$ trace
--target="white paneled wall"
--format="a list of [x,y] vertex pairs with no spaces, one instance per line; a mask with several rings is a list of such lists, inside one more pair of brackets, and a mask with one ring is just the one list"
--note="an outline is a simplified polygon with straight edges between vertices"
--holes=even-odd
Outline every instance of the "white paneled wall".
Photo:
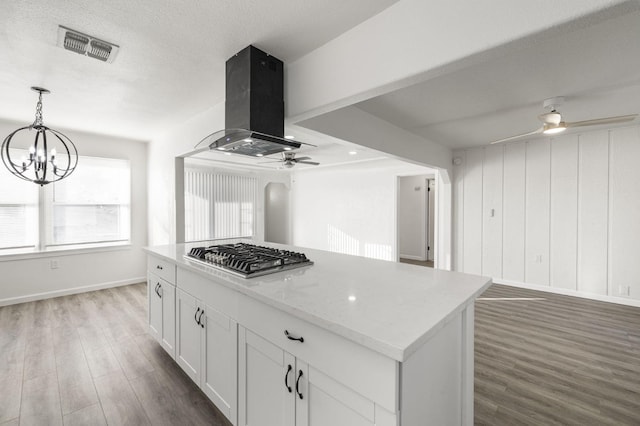
[[578,160],[578,135],[570,135],[554,139],[551,145],[550,222],[550,286],[577,290],[577,261],[578,179],[579,175]]
[[513,143],[504,146],[504,177],[503,186],[504,190],[503,203],[503,229],[502,248],[503,270],[501,277],[505,279],[524,283],[525,262],[525,193],[526,149],[525,143]]
[[640,241],[640,126],[600,131],[465,150],[454,153],[453,199],[454,203],[454,270],[491,276],[497,281],[545,286],[555,289],[602,296],[627,297],[640,300],[640,275],[637,271],[637,247]]
[[471,150],[466,153],[464,172],[463,205],[463,245],[462,250],[463,254],[464,270],[469,273],[476,274],[481,274],[482,270],[482,223],[483,213],[482,209],[483,189],[483,162],[484,150]]
[[484,153],[483,172],[482,185],[483,183],[482,194],[483,211],[482,218],[482,270],[484,274],[491,276],[498,276],[502,274],[502,239],[503,225],[502,221],[503,175],[503,147],[496,146],[486,148]]
[[580,290],[585,292],[599,294],[608,294],[607,284],[608,280],[608,200],[609,140],[608,131],[584,134],[579,137],[579,166],[582,171],[578,178],[578,239],[579,243],[577,257],[577,280],[580,284]]
[[549,246],[550,175],[550,140],[542,140],[526,144],[525,187],[525,256],[524,265],[525,282],[541,285],[549,285]]
[[638,272],[639,259],[638,259],[640,236],[640,127],[620,129],[610,133],[609,160],[609,210],[610,214],[609,227],[609,292],[613,294],[626,293],[635,291],[634,296],[640,297],[640,276]]

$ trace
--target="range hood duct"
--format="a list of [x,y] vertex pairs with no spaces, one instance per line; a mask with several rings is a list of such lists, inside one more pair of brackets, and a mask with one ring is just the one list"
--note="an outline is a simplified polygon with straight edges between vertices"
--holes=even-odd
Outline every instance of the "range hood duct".
[[284,138],[283,62],[250,45],[229,59],[226,63],[225,129],[209,135],[196,145],[196,148],[201,147],[239,154],[260,157],[300,148],[302,143]]

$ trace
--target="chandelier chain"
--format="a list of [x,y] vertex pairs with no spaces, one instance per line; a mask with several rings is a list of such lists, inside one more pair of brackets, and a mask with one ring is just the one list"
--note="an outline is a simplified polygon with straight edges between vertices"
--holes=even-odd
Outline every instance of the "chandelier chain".
[[37,103],[36,108],[35,120],[32,126],[42,125],[43,124],[42,105],[42,92],[40,92],[39,95],[39,99]]

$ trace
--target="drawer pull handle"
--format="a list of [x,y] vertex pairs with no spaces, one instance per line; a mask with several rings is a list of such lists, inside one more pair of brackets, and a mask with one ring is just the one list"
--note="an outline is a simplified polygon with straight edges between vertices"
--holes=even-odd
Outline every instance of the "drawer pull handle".
[[198,322],[203,329],[204,327],[204,322],[202,322],[202,317],[204,314],[205,313],[203,309],[202,308],[200,316],[198,318]]
[[292,369],[292,365],[290,363],[288,366],[288,369],[285,375],[285,385],[288,390],[289,393],[293,392],[291,386],[288,385],[288,378],[290,373]]
[[200,313],[200,309],[199,306],[196,312],[195,311],[194,319],[199,326],[200,324],[199,319],[197,318],[199,311]]
[[303,395],[302,394],[299,390],[299,382],[303,375],[303,371],[301,370],[299,370],[299,374],[297,379],[296,382],[296,392],[301,400],[303,399]]
[[163,267],[159,265],[157,265],[156,268],[160,270],[163,270]]
[[156,287],[155,291],[159,298],[162,298],[162,296],[160,292],[158,291],[162,288],[160,283],[158,283]]
[[300,337],[295,337],[291,335],[290,334],[287,329],[286,331],[285,329],[284,333],[286,337],[290,340],[293,340],[298,341],[302,343],[304,342],[304,338],[302,336]]

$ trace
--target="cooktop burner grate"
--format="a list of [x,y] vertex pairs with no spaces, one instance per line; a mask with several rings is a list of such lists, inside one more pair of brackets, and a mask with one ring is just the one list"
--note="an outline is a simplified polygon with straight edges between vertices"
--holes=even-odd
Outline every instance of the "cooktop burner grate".
[[290,251],[244,243],[238,243],[192,248],[185,258],[192,260],[247,278],[264,275],[314,264],[304,254]]

